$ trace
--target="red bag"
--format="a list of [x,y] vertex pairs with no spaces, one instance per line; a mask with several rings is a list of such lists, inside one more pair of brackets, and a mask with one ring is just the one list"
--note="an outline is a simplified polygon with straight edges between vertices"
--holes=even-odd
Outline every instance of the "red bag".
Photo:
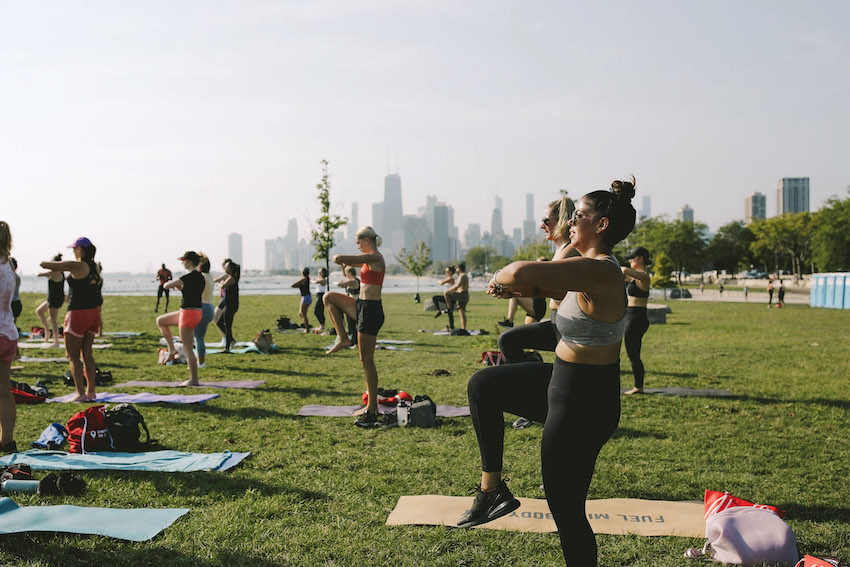
[[739,506],[752,507],[770,510],[777,514],[780,518],[784,518],[786,512],[772,505],[755,504],[750,502],[733,496],[727,492],[722,492],[706,490],[704,499],[705,505],[705,520],[712,514],[719,512],[728,508]]
[[46,397],[28,393],[13,387],[10,387],[10,390],[17,404],[30,404],[43,403],[46,401]]
[[833,557],[829,557],[823,558],[809,555],[805,555],[795,567],[841,567],[840,559]]
[[479,359],[479,363],[484,363],[489,366],[493,366],[503,364],[507,362],[503,354],[499,351],[486,351],[481,353],[481,358]]
[[69,435],[70,453],[84,453],[103,451],[108,451],[112,449],[112,440],[106,425],[104,405],[95,405],[73,415],[66,425]]

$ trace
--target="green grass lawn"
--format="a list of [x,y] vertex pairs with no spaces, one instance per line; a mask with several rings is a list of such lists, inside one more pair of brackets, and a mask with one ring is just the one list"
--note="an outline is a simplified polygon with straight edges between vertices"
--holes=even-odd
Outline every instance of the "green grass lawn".
[[[77,498],[13,495],[19,505],[67,504],[110,507],[188,507],[192,511],[151,541],[136,544],[100,537],[53,535],[4,537],[0,550],[2,565],[173,565],[486,566],[563,564],[557,535],[407,526],[389,527],[383,524],[400,496],[420,494],[463,495],[479,481],[480,466],[476,441],[469,418],[442,419],[434,429],[359,430],[350,418],[302,418],[295,415],[304,404],[354,405],[365,387],[355,351],[325,357],[322,350],[333,338],[313,335],[275,334],[279,355],[210,355],[200,379],[265,379],[263,389],[221,391],[221,397],[202,405],[140,405],[152,434],[167,448],[196,452],[251,451],[253,455],[229,472],[178,474],[100,471],[86,474],[88,492]],[[648,387],[673,386],[729,389],[736,398],[624,396],[619,430],[601,452],[589,497],[702,500],[704,489],[726,490],[744,498],[785,508],[803,553],[833,554],[850,561],[850,414],[850,312],[795,306],[767,310],[763,304],[673,302],[667,325],[650,327],[643,348]],[[412,302],[411,294],[385,296],[387,319],[380,338],[415,339],[414,352],[380,351],[376,355],[381,385],[429,395],[439,404],[466,405],[466,383],[482,351],[496,349],[495,322],[503,317],[507,304],[473,292],[469,308],[470,326],[492,332],[486,337],[447,337],[417,332],[447,324]],[[144,331],[140,338],[115,340],[113,348],[94,352],[98,364],[117,380],[186,380],[187,368],[156,365],[159,334],[154,324],[153,297],[107,297],[103,312],[107,331]],[[599,535],[600,565],[678,566],[690,564],[681,553],[703,541],[684,538]],[[506,471],[516,496],[542,499],[539,450],[541,427],[506,431]],[[237,340],[250,340],[259,329],[272,327],[282,313],[297,318],[297,297],[245,296],[235,322]],[[24,447],[52,421],[65,422],[81,405],[19,406],[15,438]],[[55,378],[52,389],[57,396],[71,392],[59,379],[66,367],[59,364],[28,364],[12,378],[33,384],[36,380]],[[33,311],[41,296],[23,294],[25,311],[17,323],[24,330],[37,323]],[[631,387],[630,366],[624,352],[622,385]],[[450,376],[430,376],[436,368],[451,370]],[[219,340],[211,327],[208,340]]]

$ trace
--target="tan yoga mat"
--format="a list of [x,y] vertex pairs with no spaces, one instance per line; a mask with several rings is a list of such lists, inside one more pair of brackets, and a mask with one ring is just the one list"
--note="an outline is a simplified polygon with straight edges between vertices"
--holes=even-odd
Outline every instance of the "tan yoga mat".
[[[594,533],[619,535],[624,534],[634,534],[648,536],[674,536],[703,538],[705,534],[704,502],[680,502],[636,499],[599,499],[587,501],[586,508],[589,521]],[[458,497],[435,495],[402,496],[386,521],[386,525],[444,525],[454,527],[473,501],[473,497]],[[511,514],[476,527],[527,532],[557,532],[556,527],[545,499],[517,498],[521,503],[520,508]]]

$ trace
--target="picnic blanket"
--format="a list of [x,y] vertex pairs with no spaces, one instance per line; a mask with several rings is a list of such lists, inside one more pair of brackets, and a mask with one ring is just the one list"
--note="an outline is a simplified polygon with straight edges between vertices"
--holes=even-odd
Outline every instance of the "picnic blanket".
[[[145,392],[135,394],[102,392],[97,394],[95,402],[114,403],[156,403],[160,402],[182,404],[203,403],[221,396],[219,394],[200,394],[192,395],[180,394],[164,395]],[[64,396],[48,399],[47,402],[60,403],[74,403],[70,401],[78,394],[73,392]],[[76,402],[79,403],[94,403],[92,402]]]
[[[350,417],[354,411],[362,407],[357,405],[349,406],[306,405],[298,411],[297,416],[304,416],[337,417]],[[442,405],[437,405],[437,411],[436,415],[440,417],[464,417],[470,415],[470,411],[468,406],[461,407]],[[380,405],[378,407],[379,413],[395,413],[397,408]]]
[[[680,387],[668,387],[664,388],[645,388],[643,392],[644,394],[668,396],[688,396],[711,397],[734,397],[733,393],[724,389],[695,389]],[[625,388],[620,393],[627,391]]]
[[133,453],[115,452],[105,452],[81,454],[62,451],[33,449],[23,452],[10,454],[0,457],[0,467],[23,463],[30,465],[33,470],[127,470],[168,472],[224,471],[234,467],[247,457],[251,452],[242,453],[226,451],[219,453],[194,453],[169,450],[149,451]]
[[9,498],[3,497],[0,501],[0,534],[6,534],[30,532],[56,532],[97,535],[132,541],[145,541],[152,538],[169,526],[179,518],[190,511],[186,508],[164,509],[123,509],[73,506],[69,505],[39,506],[20,507]]
[[[703,538],[705,534],[704,502],[682,502],[617,498],[611,499],[587,500],[586,512],[594,534],[634,534],[648,536],[674,536]],[[402,496],[386,521],[386,525],[443,525],[455,527],[459,518],[466,512],[473,501],[472,497],[458,497],[435,495]],[[493,521],[476,527],[527,532],[556,532],[557,528],[552,517],[545,499],[518,498],[522,506],[515,512]]]
[[[252,389],[257,388],[265,384],[266,380],[236,380],[234,381],[218,381],[212,382],[204,381],[200,381],[198,386],[190,386],[198,388],[223,388],[221,389],[231,388]],[[182,387],[181,382],[165,381],[138,381],[133,380],[112,386],[113,388],[127,387],[160,387],[173,388]]]

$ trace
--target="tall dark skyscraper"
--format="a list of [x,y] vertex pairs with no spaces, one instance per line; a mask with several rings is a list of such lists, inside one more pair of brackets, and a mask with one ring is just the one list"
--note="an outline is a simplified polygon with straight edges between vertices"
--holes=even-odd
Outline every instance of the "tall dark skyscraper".
[[809,201],[810,181],[808,177],[803,178],[782,178],[777,184],[776,214],[779,215],[790,213],[809,212]]
[[385,178],[383,214],[383,225],[382,230],[388,234],[397,230],[403,230],[403,217],[402,204],[401,181],[399,174],[388,174]]

